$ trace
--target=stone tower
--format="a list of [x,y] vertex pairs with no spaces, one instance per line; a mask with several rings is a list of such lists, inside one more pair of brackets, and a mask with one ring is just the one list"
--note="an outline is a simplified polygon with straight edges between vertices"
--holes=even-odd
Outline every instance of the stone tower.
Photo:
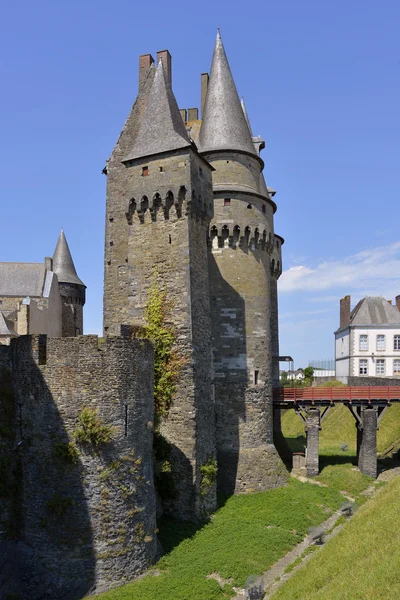
[[209,79],[202,77],[207,87],[198,144],[200,153],[213,167],[214,216],[210,228],[209,270],[214,361],[216,426],[219,490],[226,494],[235,492],[258,491],[281,484],[287,476],[273,443],[272,385],[278,362],[277,300],[276,281],[280,273],[282,239],[274,234],[273,217],[276,207],[267,189],[262,172],[264,164],[258,153],[265,145],[262,139],[252,137],[246,112],[239,99],[221,39],[218,32]]
[[86,287],[77,274],[68,244],[62,228],[53,257],[53,270],[56,274],[59,282],[59,287],[62,300],[62,337],[72,337],[83,334],[83,307],[85,303],[85,293]]
[[209,489],[206,495],[201,487],[201,466],[215,458],[215,452],[210,309],[206,236],[213,211],[212,196],[212,168],[189,137],[172,91],[171,80],[171,57],[168,51],[158,52],[158,67],[149,54],[140,57],[138,95],[106,167],[107,187],[105,254],[104,328],[106,336],[118,333],[121,324],[144,326],[144,313],[148,300],[148,292],[156,271],[161,284],[166,286],[168,298],[173,306],[171,318],[176,331],[179,349],[185,360],[173,404],[167,416],[160,424],[160,433],[168,441],[177,496],[164,505],[164,510],[180,518],[192,519],[215,507],[215,486]]

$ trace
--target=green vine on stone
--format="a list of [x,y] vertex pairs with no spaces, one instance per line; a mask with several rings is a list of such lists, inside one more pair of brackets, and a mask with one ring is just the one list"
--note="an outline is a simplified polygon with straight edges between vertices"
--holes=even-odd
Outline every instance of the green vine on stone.
[[153,283],[148,292],[148,301],[144,316],[147,325],[134,333],[138,337],[142,337],[152,340],[154,347],[154,394],[156,419],[167,416],[168,412],[173,400],[180,372],[186,361],[176,347],[176,333],[174,328],[168,320],[172,305],[168,299],[166,285],[162,290],[159,285],[157,271],[155,271]]
[[210,458],[205,464],[200,466],[199,468],[201,475],[201,480],[200,487],[201,495],[204,497],[212,486],[213,486],[216,481],[218,466],[217,468],[217,463],[214,459]]
[[114,429],[112,426],[104,424],[98,415],[97,409],[86,407],[84,407],[78,417],[78,424],[73,432],[73,436],[77,444],[91,446],[97,449],[111,442],[114,434]]

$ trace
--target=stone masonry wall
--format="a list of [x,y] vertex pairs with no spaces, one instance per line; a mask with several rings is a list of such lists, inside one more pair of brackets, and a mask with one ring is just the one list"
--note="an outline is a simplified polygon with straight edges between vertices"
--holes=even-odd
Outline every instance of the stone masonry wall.
[[[279,485],[286,480],[286,471],[278,456],[273,443],[272,387],[272,356],[270,306],[271,290],[271,254],[274,243],[270,207],[260,200],[255,202],[251,197],[238,199],[235,195],[227,206],[223,198],[214,198],[215,215],[210,228],[211,246],[209,261],[217,423],[218,481],[220,491],[226,494],[235,492],[258,491]],[[267,209],[265,213],[261,210],[264,204]]]
[[[119,188],[114,205],[111,199],[115,193],[116,180],[111,180],[108,195],[105,297],[105,331],[110,332],[120,322],[144,326],[144,312],[148,302],[148,293],[156,272],[161,286],[166,285],[168,298],[172,305],[171,320],[176,330],[178,350],[187,361],[181,372],[173,404],[166,419],[160,425],[160,431],[171,447],[171,457],[177,497],[163,504],[167,513],[183,519],[197,518],[215,507],[215,489],[210,489],[206,495],[202,493],[200,467],[215,455],[211,341],[206,235],[212,210],[211,168],[194,151],[188,149],[137,161],[120,173]],[[125,195],[124,210],[120,209],[121,195]],[[148,176],[142,176],[143,165],[148,168]],[[125,253],[122,261],[121,247]]]
[[[156,556],[155,508],[152,463],[153,394],[153,350],[149,341],[108,338],[101,346],[96,336],[83,336],[75,338],[48,338],[44,336],[25,336],[12,341],[14,388],[15,392],[22,478],[21,521],[20,540],[34,550],[32,560],[52,575],[49,582],[52,600],[76,589],[83,595],[93,589],[100,591],[132,579],[148,567]],[[74,436],[84,407],[95,410],[102,423],[111,428],[112,441],[100,447],[75,443]]]
[[10,346],[6,346],[0,345],[0,544],[15,537],[17,525],[17,507],[18,501],[17,497],[18,487],[18,466],[16,452],[15,404],[13,394],[11,372],[11,351]]
[[351,386],[400,386],[400,379],[392,378],[367,377],[356,377],[350,376],[348,379],[348,385]]

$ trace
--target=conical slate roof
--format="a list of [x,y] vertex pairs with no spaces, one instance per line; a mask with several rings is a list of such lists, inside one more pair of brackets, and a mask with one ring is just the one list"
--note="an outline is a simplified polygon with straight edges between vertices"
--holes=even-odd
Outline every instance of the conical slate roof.
[[134,145],[129,154],[123,161],[127,161],[146,156],[171,151],[190,146],[191,144],[174,95],[170,85],[166,80],[162,63],[160,59],[149,95],[146,107]]
[[77,275],[73,260],[71,254],[63,229],[61,231],[53,257],[53,271],[55,272],[60,283],[71,283],[85,286],[84,284]]
[[203,153],[220,150],[233,150],[242,151],[256,155],[248,125],[240,101],[225,52],[219,31],[218,32],[213,57],[209,82],[203,114],[203,119],[199,139],[199,150]]
[[241,105],[246,121],[251,136],[253,136],[252,131],[247,111],[244,100],[244,98],[241,98]]

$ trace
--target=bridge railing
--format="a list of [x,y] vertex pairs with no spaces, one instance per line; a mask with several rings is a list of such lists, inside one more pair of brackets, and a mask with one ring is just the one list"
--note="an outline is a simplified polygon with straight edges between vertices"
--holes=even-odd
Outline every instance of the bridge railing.
[[312,402],[316,401],[345,402],[351,402],[354,400],[363,400],[369,402],[377,400],[384,400],[388,402],[400,399],[400,387],[396,386],[350,386],[346,387],[329,387],[321,388],[315,387],[293,388],[275,388],[273,391],[273,397],[274,401],[283,402],[291,402],[295,403],[303,401]]

